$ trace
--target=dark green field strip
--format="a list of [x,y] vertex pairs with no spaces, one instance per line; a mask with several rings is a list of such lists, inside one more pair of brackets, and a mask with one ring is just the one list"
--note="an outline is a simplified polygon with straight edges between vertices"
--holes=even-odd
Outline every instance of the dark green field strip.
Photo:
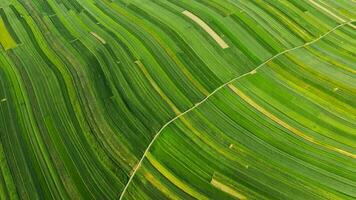
[[354,59],[351,55],[355,50],[354,45],[348,45],[349,38],[354,36],[355,32],[350,26],[343,26],[309,46],[292,51],[273,59],[255,73],[244,77],[218,91],[205,102],[166,127],[146,155],[142,165],[127,190],[124,199],[262,199],[354,199],[356,183],[355,168],[356,161],[355,108],[355,88],[356,76],[352,65],[346,64],[347,60],[351,63]]
[[[308,1],[199,1],[143,0],[92,1],[86,0],[0,0],[1,33],[0,62],[0,139],[0,193],[2,199],[117,199],[134,172],[140,159],[157,132],[170,120],[191,108],[229,80],[247,73],[278,53],[314,40],[339,24],[353,19],[355,6],[346,1],[328,2],[313,0],[324,7],[323,9]],[[279,57],[271,66],[272,71],[258,73],[259,79],[246,81],[243,86],[253,88],[261,102],[271,100],[267,106],[283,108],[282,97],[277,99],[260,92],[265,86],[262,81],[279,86],[285,79],[310,85],[306,88],[290,83],[280,91],[299,94],[305,108],[286,108],[277,115],[296,126],[326,144],[351,152],[354,147],[354,136],[351,129],[354,124],[354,91],[355,53],[354,30],[351,24],[329,37],[290,56]],[[285,186],[291,190],[283,193],[276,191],[269,194],[271,187],[254,179],[260,175],[267,180],[270,176],[259,172],[244,181],[223,172],[238,162],[234,155],[222,163],[214,162],[222,170],[214,174],[214,182],[207,184],[198,177],[187,185],[190,173],[178,177],[160,162],[168,156],[156,156],[156,147],[137,176],[147,182],[138,183],[143,190],[133,194],[130,186],[128,194],[132,194],[132,198],[149,198],[156,194],[161,198],[218,198],[253,196],[258,199],[275,195],[281,198],[296,191],[319,189],[316,172],[308,186],[304,186],[304,178],[294,190],[291,183],[276,178],[299,176],[278,170],[278,164],[271,166],[279,189]],[[186,9],[203,21],[228,44],[229,48],[221,48],[217,42],[202,26],[183,14]],[[202,151],[197,148],[183,154],[206,157],[201,163],[211,163],[210,158],[222,153],[210,153],[205,143],[198,143]],[[187,124],[180,124],[176,129],[181,131],[181,142],[177,141],[177,149],[169,149],[173,152],[183,149],[180,145],[192,145],[196,139],[185,141],[185,137],[194,137],[187,130]],[[290,142],[310,147],[314,153],[309,157],[311,164],[322,150],[316,150],[291,136]],[[265,124],[279,131],[279,135],[287,131],[263,118]],[[252,162],[258,162],[259,169],[263,170],[263,163],[258,156],[251,156]],[[233,191],[233,187],[240,187],[248,193],[240,194]],[[318,119],[309,112],[321,110]],[[200,137],[210,137],[207,127]],[[160,177],[159,167],[169,178]],[[332,153],[326,160],[330,162],[335,157]],[[305,199],[317,195],[307,193]],[[296,119],[306,123],[291,123]],[[251,108],[247,112],[259,114]],[[312,62],[317,68],[307,67]],[[324,170],[329,171],[318,164],[312,163]],[[323,192],[325,188],[321,187],[319,195]],[[232,167],[232,174],[238,170]],[[336,174],[344,173],[339,169]],[[248,105],[240,100],[241,105]],[[221,131],[222,138],[226,131]]]

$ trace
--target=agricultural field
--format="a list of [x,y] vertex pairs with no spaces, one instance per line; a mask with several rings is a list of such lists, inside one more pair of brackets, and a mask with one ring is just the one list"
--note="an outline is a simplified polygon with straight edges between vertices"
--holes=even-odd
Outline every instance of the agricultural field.
[[117,200],[210,199],[218,200],[233,199],[278,199],[283,200],[356,199],[356,2],[352,0],[0,0],[0,200],[25,199]]

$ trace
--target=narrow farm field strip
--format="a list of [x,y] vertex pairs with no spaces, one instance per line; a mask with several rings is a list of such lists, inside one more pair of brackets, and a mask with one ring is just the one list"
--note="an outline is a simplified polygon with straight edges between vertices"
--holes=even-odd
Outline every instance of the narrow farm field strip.
[[247,199],[246,197],[233,189],[226,185],[218,181],[213,178],[210,183],[219,189],[229,194],[230,194],[238,199],[245,200],[243,199]]
[[180,115],[181,113],[172,102],[163,92],[159,87],[154,81],[152,77],[149,74],[145,67],[142,63],[142,62],[138,60],[139,61],[135,61],[135,62],[143,72],[147,78],[154,88],[159,94],[167,103],[172,109],[175,113],[176,115]]
[[[319,3],[315,0],[307,0],[310,2],[314,5],[327,13],[331,16],[343,23],[343,22],[347,21],[336,14],[335,13],[324,6],[323,7],[322,3]],[[355,29],[356,29],[356,26],[351,23],[349,23],[349,27],[350,26]]]
[[8,50],[13,48],[17,45],[15,41],[11,36],[5,25],[5,23],[1,17],[0,19],[0,42],[2,46],[5,50]]
[[188,17],[200,26],[221,46],[221,48],[225,49],[229,47],[229,46],[216,32],[212,29],[203,21],[198,17],[192,13],[186,10],[182,12],[184,15]]
[[207,200],[209,198],[203,195],[191,188],[172,174],[159,163],[152,155],[148,154],[147,153],[147,157],[150,163],[161,173],[169,180],[173,183],[178,187],[190,194],[193,197],[197,199]]
[[342,18],[331,11],[319,3],[314,0],[307,0],[310,2],[314,5],[321,9],[327,13],[341,22],[345,22],[345,19]]
[[106,44],[106,41],[104,39],[94,32],[91,32],[91,34],[101,42],[101,43]]

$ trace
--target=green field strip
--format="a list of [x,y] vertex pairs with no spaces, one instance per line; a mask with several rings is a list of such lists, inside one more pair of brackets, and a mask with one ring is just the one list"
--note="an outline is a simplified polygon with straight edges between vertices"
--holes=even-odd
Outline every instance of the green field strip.
[[332,1],[320,1],[323,5],[333,9],[337,11],[339,15],[342,15],[342,17],[350,19],[354,19],[355,17],[355,13],[353,12],[356,8],[356,7],[354,3],[355,2],[351,2],[343,0],[341,1],[336,2]]
[[225,184],[227,183],[223,183],[218,180],[217,181],[215,177],[213,177],[210,183],[216,187],[217,188],[223,191],[224,192],[229,194],[234,197],[238,199],[247,199],[246,196],[245,196],[228,185]]
[[[338,14],[331,8],[326,5],[324,4],[326,3],[316,1],[314,0],[309,0],[309,2],[313,4],[313,6],[317,7],[318,8],[322,11],[326,13],[330,16],[341,22],[345,22],[346,20]],[[351,25],[354,28],[356,28],[355,26]]]
[[221,48],[225,49],[229,47],[229,45],[213,30],[203,21],[199,18],[190,12],[186,10],[181,13],[192,19],[195,22],[202,28],[218,43]]

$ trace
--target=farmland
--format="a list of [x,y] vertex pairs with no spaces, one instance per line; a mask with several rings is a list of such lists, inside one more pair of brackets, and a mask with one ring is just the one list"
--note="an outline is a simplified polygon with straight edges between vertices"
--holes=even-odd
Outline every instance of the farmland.
[[0,199],[155,199],[309,199],[356,199],[356,3],[350,0],[82,0],[0,0]]

